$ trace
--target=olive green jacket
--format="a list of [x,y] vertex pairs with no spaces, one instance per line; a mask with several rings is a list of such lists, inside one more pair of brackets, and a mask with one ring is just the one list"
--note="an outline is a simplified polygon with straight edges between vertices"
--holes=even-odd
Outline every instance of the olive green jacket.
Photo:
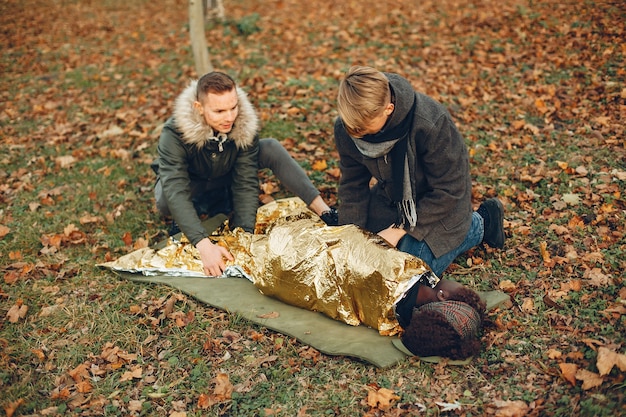
[[194,245],[208,235],[192,203],[191,182],[208,181],[210,189],[214,183],[215,188],[225,184],[231,186],[234,210],[231,227],[241,227],[247,231],[253,232],[258,204],[258,117],[245,92],[237,88],[239,103],[239,114],[225,141],[221,143],[215,132],[205,121],[202,115],[194,109],[193,104],[196,98],[196,81],[192,81],[176,100],[173,115],[165,124],[160,136],[158,146],[157,173],[162,183],[163,193],[173,217],[181,230]]

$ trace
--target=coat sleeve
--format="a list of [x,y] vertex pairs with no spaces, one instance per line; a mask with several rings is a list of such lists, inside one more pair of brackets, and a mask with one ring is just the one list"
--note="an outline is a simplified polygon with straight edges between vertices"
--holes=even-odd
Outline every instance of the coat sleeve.
[[163,193],[172,216],[181,230],[193,245],[209,235],[202,225],[192,202],[191,183],[188,171],[187,151],[180,138],[180,134],[169,121],[164,127],[159,138],[158,149],[159,176],[163,187]]
[[259,196],[258,164],[259,142],[258,137],[255,137],[252,144],[240,150],[233,168],[233,179],[232,186],[234,215],[233,213],[232,227],[240,227],[248,232],[253,232],[256,224],[256,214],[258,206]]
[[355,157],[359,152],[345,129],[341,120],[337,118],[334,128],[334,135],[336,147],[339,154],[341,175],[338,191],[339,209],[338,207],[339,225],[354,224],[364,228],[368,220],[369,200],[370,196],[369,185],[372,176],[366,166],[359,161]]

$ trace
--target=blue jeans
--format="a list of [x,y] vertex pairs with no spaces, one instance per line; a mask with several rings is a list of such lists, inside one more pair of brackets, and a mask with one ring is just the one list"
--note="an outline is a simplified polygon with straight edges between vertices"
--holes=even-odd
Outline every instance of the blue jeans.
[[411,254],[423,260],[432,270],[435,274],[439,277],[454,260],[459,255],[474,247],[481,243],[484,235],[484,220],[477,212],[473,212],[471,226],[463,242],[456,248],[438,258],[436,258],[428,246],[425,241],[420,241],[407,234],[398,242],[397,249]]

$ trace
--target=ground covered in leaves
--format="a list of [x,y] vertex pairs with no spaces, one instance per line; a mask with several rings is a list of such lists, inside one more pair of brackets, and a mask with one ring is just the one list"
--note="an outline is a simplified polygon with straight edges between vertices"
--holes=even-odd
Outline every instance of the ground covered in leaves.
[[[0,403],[6,415],[319,416],[493,415],[498,416],[625,416],[626,341],[624,337],[626,246],[626,159],[624,127],[626,110],[625,31],[626,6],[620,1],[436,0],[355,1],[311,0],[225,1],[226,19],[207,22],[207,35],[213,66],[236,77],[259,109],[264,135],[278,137],[305,169],[330,202],[335,202],[338,171],[332,136],[337,82],[351,64],[365,64],[404,75],[420,90],[446,104],[465,136],[471,156],[475,205],[495,194],[506,204],[506,249],[477,248],[453,264],[446,274],[479,290],[499,288],[511,294],[513,307],[492,312],[483,338],[484,352],[467,367],[425,364],[414,358],[384,371],[348,358],[326,356],[292,339],[205,306],[169,288],[127,283],[94,265],[164,239],[166,227],[153,208],[151,163],[160,129],[177,95],[195,73],[189,45],[187,3],[181,0],[145,1],[79,1],[5,0],[0,5],[1,42],[0,119]],[[263,175],[263,192],[279,196],[285,193],[270,175]]]

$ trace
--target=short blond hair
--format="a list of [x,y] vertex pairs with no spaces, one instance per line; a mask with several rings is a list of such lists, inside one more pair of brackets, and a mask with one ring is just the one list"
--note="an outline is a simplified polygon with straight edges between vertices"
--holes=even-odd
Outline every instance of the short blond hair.
[[388,78],[381,72],[373,68],[364,66],[354,66],[349,69],[344,78],[340,83],[337,100],[338,106],[338,112],[348,133],[353,137],[362,138],[363,126],[382,113],[387,105],[391,100],[391,94]]

